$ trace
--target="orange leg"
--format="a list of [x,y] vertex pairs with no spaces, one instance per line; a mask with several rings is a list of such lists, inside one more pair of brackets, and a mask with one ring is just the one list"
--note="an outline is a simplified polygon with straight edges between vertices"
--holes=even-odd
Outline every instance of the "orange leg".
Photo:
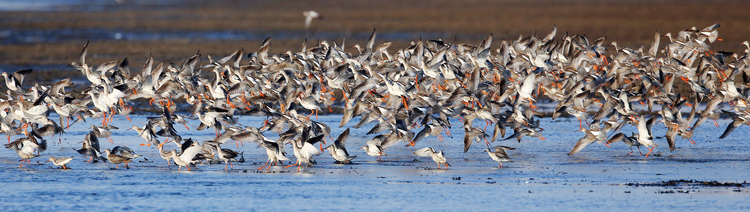
[[104,125],[105,127],[107,123],[106,116],[107,118],[107,113],[103,111],[104,117],[102,120],[103,127]]
[[576,118],[579,120],[579,126],[580,130],[578,131],[583,131],[584,128],[582,126],[582,120],[580,118]]
[[652,152],[654,147],[650,147],[652,148],[649,148],[649,152],[647,153],[645,157],[647,158]]
[[410,110],[408,106],[406,98],[403,96],[402,95],[402,100],[404,105],[407,110]]
[[269,158],[266,163],[262,166],[256,169],[259,169],[257,170],[264,169],[262,168],[269,164],[270,160],[270,158]]
[[298,161],[294,164],[293,164],[283,167],[286,168],[291,168],[289,167],[295,166],[299,164],[299,161]]

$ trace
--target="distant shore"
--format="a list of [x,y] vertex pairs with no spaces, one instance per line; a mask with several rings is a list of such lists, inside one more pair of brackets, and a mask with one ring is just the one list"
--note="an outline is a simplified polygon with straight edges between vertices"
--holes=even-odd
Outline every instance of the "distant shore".
[[[354,44],[364,45],[367,37],[357,35],[370,33],[375,28],[379,34],[375,45],[392,41],[391,49],[403,49],[413,40],[442,39],[447,42],[478,44],[487,34],[493,34],[496,41],[547,33],[556,25],[561,33],[585,34],[590,38],[607,36],[607,42],[616,41],[619,45],[633,48],[650,45],[655,31],[674,33],[693,26],[701,28],[716,23],[721,23],[720,36],[724,41],[712,44],[712,50],[740,52],[745,48],[739,43],[750,38],[750,30],[747,26],[750,14],[745,11],[750,4],[734,1],[685,2],[679,1],[607,1],[603,2],[545,1],[526,2],[481,0],[469,2],[443,1],[400,1],[397,8],[392,0],[368,2],[350,1],[294,1],[274,2],[252,1],[183,1],[178,4],[161,1],[154,3],[135,1],[121,5],[116,4],[69,6],[54,11],[0,11],[0,71],[14,71],[19,68],[32,68],[50,73],[29,79],[45,82],[48,76],[69,76],[74,70],[67,65],[76,60],[84,43],[91,39],[89,60],[95,64],[127,58],[139,65],[152,53],[157,60],[178,63],[200,50],[203,55],[223,57],[243,47],[246,52],[257,51],[263,38],[272,37],[271,53],[298,52],[306,38],[310,47],[323,39],[340,45],[345,42],[345,51],[356,52]],[[312,9],[323,15],[324,19],[313,21],[310,31],[303,31],[304,22],[301,12]],[[132,67],[134,72],[140,72],[140,67]],[[147,34],[136,39],[131,36]],[[252,37],[242,32],[253,32]]]

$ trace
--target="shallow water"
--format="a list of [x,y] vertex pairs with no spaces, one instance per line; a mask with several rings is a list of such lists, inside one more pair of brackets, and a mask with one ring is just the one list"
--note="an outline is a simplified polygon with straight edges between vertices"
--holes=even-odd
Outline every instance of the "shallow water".
[[[747,187],[665,186],[634,186],[627,183],[658,183],[662,181],[686,179],[691,180],[729,182],[745,182],[749,175],[748,156],[745,152],[750,143],[743,138],[748,135],[746,126],[737,130],[727,139],[716,139],[729,121],[720,121],[722,129],[706,124],[696,130],[696,147],[680,139],[677,150],[669,152],[663,139],[658,139],[657,155],[646,158],[635,153],[627,157],[628,149],[623,143],[616,143],[610,148],[596,142],[574,156],[565,155],[583,133],[574,131],[578,128],[576,119],[543,120],[545,140],[523,138],[521,143],[511,140],[492,143],[516,147],[510,154],[514,162],[505,163],[502,169],[484,153],[482,143],[475,143],[468,153],[462,153],[462,130],[452,129],[453,137],[442,142],[432,136],[413,147],[397,145],[385,151],[384,162],[377,162],[358,148],[374,136],[364,135],[372,125],[353,130],[346,144],[351,153],[358,156],[351,165],[335,165],[328,152],[315,158],[319,164],[296,173],[294,168],[273,167],[268,171],[256,169],[266,160],[265,150],[249,142],[238,148],[233,143],[225,147],[245,152],[246,163],[236,165],[233,170],[224,171],[223,164],[198,166],[198,171],[177,171],[176,165],[168,166],[157,154],[155,149],[138,145],[144,141],[133,131],[124,131],[128,126],[145,124],[145,116],[131,116],[132,122],[116,116],[114,124],[122,129],[114,131],[114,144],[101,140],[103,149],[118,145],[129,146],[144,157],[135,159],[128,170],[122,166],[115,171],[112,163],[86,163],[74,150],[95,120],[72,126],[62,138],[49,138],[49,150],[19,169],[16,154],[6,148],[0,152],[0,187],[9,192],[0,193],[0,207],[15,210],[41,209],[46,210],[171,210],[182,207],[200,210],[239,209],[361,209],[365,206],[383,210],[449,210],[470,207],[477,210],[506,209],[599,209],[616,207],[620,210],[665,209],[750,210]],[[417,158],[411,152],[426,145],[445,152],[452,166],[447,170],[436,170],[437,165],[428,158]],[[60,170],[45,161],[48,155],[77,157],[69,164],[70,170]],[[212,139],[214,131],[190,131],[179,125],[177,129],[184,138],[194,138],[200,141]],[[241,117],[241,124],[260,127],[263,117]],[[319,116],[319,120],[336,127],[340,115]],[[654,135],[664,134],[663,125],[655,125]],[[334,138],[345,129],[333,128]],[[196,120],[188,125],[191,129],[199,124]],[[631,126],[622,132],[634,130]],[[272,139],[274,134],[266,133]]]
[[[0,11],[82,11],[100,11],[120,7],[118,8],[137,6],[158,6],[180,4],[184,4],[184,2],[179,0],[36,0],[32,1],[22,0],[0,0]],[[122,4],[126,2],[126,6]]]
[[[27,30],[23,29],[10,29],[0,30],[0,44],[48,43],[78,41],[120,40],[133,41],[172,40],[187,40],[191,41],[212,40],[238,40],[261,41],[269,37],[278,40],[289,40],[318,39],[335,41],[340,40],[345,38],[351,40],[366,40],[370,37],[371,32],[354,33],[350,32],[309,32],[302,30],[259,31],[245,30],[190,31],[135,31],[111,29],[76,29],[63,29],[43,30],[31,29]],[[391,41],[396,40],[417,40],[421,38],[433,39],[450,37],[454,35],[446,32],[422,32],[398,31],[396,32],[378,32],[377,37],[379,39]],[[462,38],[480,39],[487,35],[461,35]]]

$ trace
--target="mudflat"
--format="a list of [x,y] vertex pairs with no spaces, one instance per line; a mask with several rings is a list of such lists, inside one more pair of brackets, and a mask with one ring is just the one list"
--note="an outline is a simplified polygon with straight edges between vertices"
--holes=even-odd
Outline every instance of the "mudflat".
[[[63,4],[27,10],[20,9],[0,12],[0,69],[7,72],[17,68],[31,67],[40,70],[64,71],[72,69],[66,65],[76,60],[84,42],[91,40],[90,51],[93,64],[128,58],[132,61],[145,61],[150,53],[160,60],[178,63],[200,50],[203,55],[225,56],[242,47],[248,52],[257,51],[263,38],[271,37],[273,42],[270,53],[298,52],[306,38],[309,46],[322,40],[346,46],[346,51],[355,52],[354,44],[363,45],[371,32],[376,28],[379,36],[375,43],[393,42],[391,48],[402,49],[415,40],[440,39],[461,43],[478,44],[486,35],[493,34],[496,41],[514,39],[523,36],[548,33],[555,24],[561,33],[584,34],[590,38],[607,37],[607,44],[614,40],[621,46],[637,48],[641,45],[649,46],[657,29],[661,34],[672,33],[695,26],[700,29],[715,23],[721,23],[720,36],[724,41],[712,44],[712,49],[739,52],[745,48],[739,43],[750,38],[750,28],[746,27],[750,14],[745,11],[750,4],[740,1],[545,1],[493,1],[489,0],[461,1],[282,1],[163,1],[126,1],[122,4],[108,1],[95,1],[89,4]],[[304,30],[304,18],[301,12],[314,9],[324,17],[320,20],[314,20],[309,30]]]

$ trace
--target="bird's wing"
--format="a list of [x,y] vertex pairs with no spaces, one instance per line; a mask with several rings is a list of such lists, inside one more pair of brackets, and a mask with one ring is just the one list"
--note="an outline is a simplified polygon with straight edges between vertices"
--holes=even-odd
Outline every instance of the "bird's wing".
[[134,154],[134,151],[131,149],[127,147],[123,146],[117,146],[112,149],[112,151],[113,153],[122,155],[125,154]]
[[508,158],[509,160],[509,156],[506,150],[515,150],[515,148],[504,146],[498,146],[493,148],[496,151],[492,152],[498,156],[498,157],[503,158]]
[[345,142],[348,137],[350,130],[348,127],[344,132],[341,133],[335,141],[334,144],[340,148],[345,148]]
[[656,31],[654,38],[654,40],[648,52],[649,55],[655,58],[658,51],[658,47],[660,42],[660,37],[661,37],[658,31]]
[[610,138],[607,142],[607,144],[609,144],[621,141],[626,138],[626,135],[622,133],[618,133],[616,134]]
[[366,47],[366,50],[371,51],[372,51],[372,50],[374,43],[376,35],[376,30],[374,29],[369,39],[368,40]]
[[653,116],[647,120],[646,123],[646,128],[648,132],[648,134],[649,136],[653,136],[652,131],[652,127],[656,121],[656,116]]
[[381,146],[382,142],[382,141],[377,139],[374,139],[366,141],[367,146],[368,145],[377,146]]
[[33,71],[32,69],[23,69],[16,71],[13,73],[14,77],[18,80],[19,83],[23,83],[25,77]]
[[464,145],[464,153],[468,151],[470,149],[472,141],[474,140],[474,137],[470,136],[469,135],[470,130],[467,128],[463,128],[465,129],[464,140],[463,139]]
[[192,161],[192,160],[197,154],[204,153],[204,150],[202,145],[198,145],[194,146],[191,146],[183,150],[180,156],[179,156],[182,161]]
[[421,140],[425,138],[429,135],[431,131],[431,127],[425,125],[424,129],[421,130],[416,136],[413,140],[413,141],[415,144]]
[[306,140],[305,143],[314,144],[322,140],[324,136],[323,134],[320,135]]
[[729,124],[723,133],[719,138],[722,139],[726,137],[733,132],[736,128],[742,124],[740,120],[735,119],[732,123]]
[[414,152],[415,155],[422,157],[431,157],[434,152],[434,149],[431,147],[424,147],[426,148],[419,149],[415,151]]
[[677,135],[677,131],[670,129],[668,129],[665,136],[667,140],[670,150],[671,151],[673,151],[675,148],[675,139]]
[[589,136],[588,135],[578,140],[578,141],[571,151],[567,154],[570,155],[571,155],[575,154],[580,151],[587,146],[592,143],[596,140],[595,137]]
[[81,65],[86,65],[86,61],[85,60],[87,53],[89,41],[87,41],[83,48],[81,53],[80,54]]
[[493,148],[495,149],[493,150],[497,151],[501,151],[506,152],[506,150],[515,150],[516,148],[505,146],[498,146]]
[[553,30],[546,36],[545,37],[542,41],[545,42],[549,41],[553,39],[554,39],[555,36],[557,32],[557,28],[556,25],[553,25]]
[[[193,141],[192,139],[188,139],[186,140],[180,145],[181,149],[181,152],[185,152],[188,148],[192,147]],[[173,142],[177,143],[176,141]],[[192,157],[189,158],[192,159]]]
[[240,154],[235,151],[228,149],[222,149],[223,153],[226,156],[224,157],[230,158],[234,158],[238,156],[240,156],[238,155]]
[[508,137],[503,139],[503,140],[507,140],[511,139],[516,138],[522,135],[523,133],[522,134],[523,129],[521,130],[519,130],[515,132],[515,133]]
[[65,164],[66,164],[73,160],[73,157],[60,157],[58,158],[57,158],[60,163]]
[[505,133],[505,127],[499,120],[495,125],[491,141],[494,142],[496,139],[504,137]]
[[517,93],[531,94],[533,91],[535,87],[536,81],[536,74],[534,73],[530,73],[532,74],[528,74],[524,80],[523,84],[519,92]]
[[314,145],[310,143],[305,142],[300,150],[303,154],[310,155],[320,155],[322,152]]

